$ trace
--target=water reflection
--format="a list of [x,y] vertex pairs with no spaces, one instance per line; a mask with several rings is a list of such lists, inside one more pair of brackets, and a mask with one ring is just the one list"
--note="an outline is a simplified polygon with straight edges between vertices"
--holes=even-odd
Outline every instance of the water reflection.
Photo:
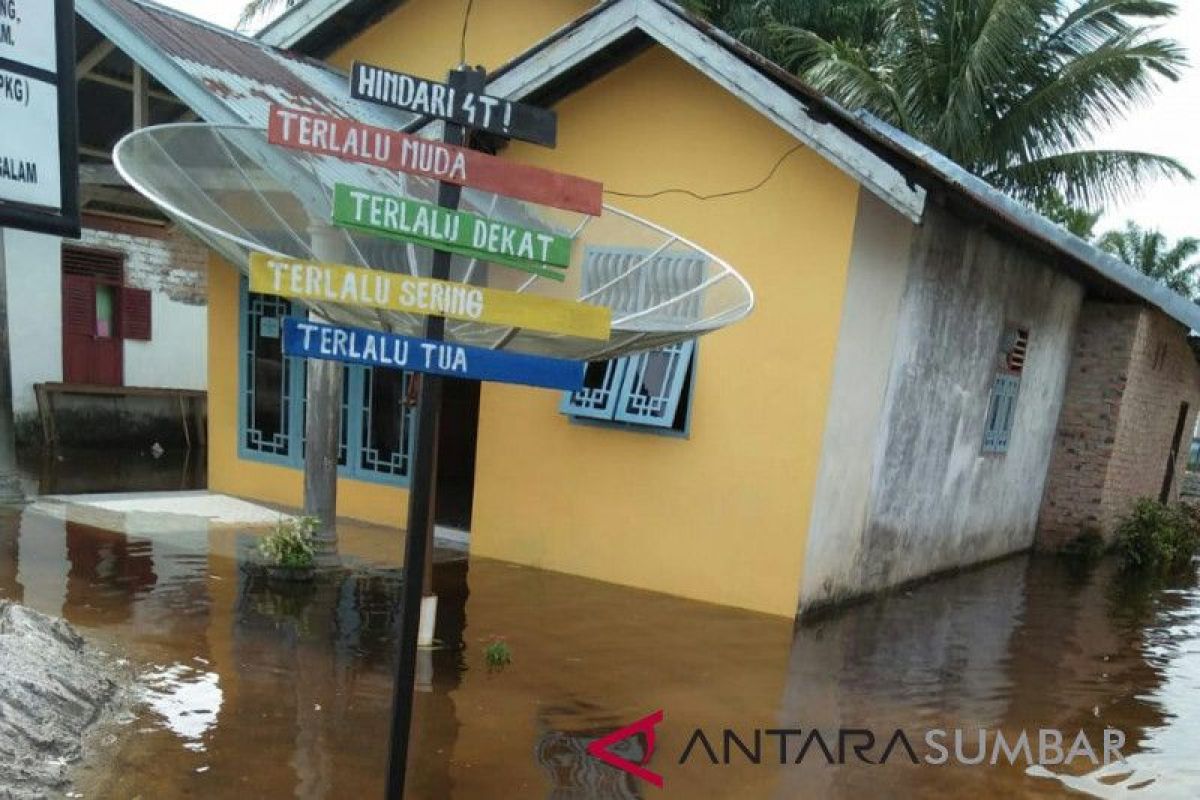
[[[856,607],[798,630],[781,620],[481,559],[440,561],[433,574],[440,599],[439,649],[423,652],[422,683],[416,696],[409,796],[424,798],[637,798],[659,791],[589,756],[587,744],[661,707],[665,714],[648,768],[664,776],[668,795],[692,798],[1059,796],[1073,790],[1103,796],[1195,797],[1200,790],[1200,700],[1200,593],[1193,580],[1162,587],[1121,581],[1108,564],[1081,574],[1047,559],[1018,558]],[[278,584],[249,566],[256,534],[222,527],[132,535],[103,530],[29,511],[0,514],[0,595],[66,618],[92,637],[120,646],[139,665],[145,694],[129,734],[102,769],[92,770],[82,788],[94,796],[317,797],[376,796],[381,792],[390,710],[401,540],[394,532],[345,525],[343,540],[348,566],[308,584]],[[730,765],[678,760],[691,733],[792,728],[830,733],[850,727],[913,732],[919,754],[921,732],[930,728],[1085,732],[1099,742],[1106,727],[1125,731],[1128,762],[1108,768],[929,767],[894,759],[885,765],[829,766],[811,754],[804,764],[781,764],[771,739],[757,765],[735,752]],[[487,672],[481,650],[494,635],[507,639],[515,661],[502,672]],[[624,757],[640,762],[644,739],[623,741]]]

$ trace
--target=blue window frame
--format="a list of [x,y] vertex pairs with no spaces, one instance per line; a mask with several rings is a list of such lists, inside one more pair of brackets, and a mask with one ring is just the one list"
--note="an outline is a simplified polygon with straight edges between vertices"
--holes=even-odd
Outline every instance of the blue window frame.
[[[695,341],[690,340],[635,355],[588,364],[583,390],[565,394],[560,407],[561,412],[579,420],[611,422],[618,425],[687,433],[689,423],[691,390],[694,372]],[[706,265],[705,257],[692,252],[680,253],[665,249],[655,250],[592,247],[585,251],[581,281],[582,294],[613,309],[615,315],[634,312],[682,295],[702,282]],[[694,321],[700,312],[700,297],[696,293],[665,309],[663,313],[680,322]]]
[[[284,316],[305,317],[303,307],[281,298],[249,292],[244,278],[240,285],[239,376],[239,457],[302,469],[304,455],[307,369],[305,360],[283,356],[281,331]],[[409,403],[411,374],[395,370],[380,370],[349,364],[343,370],[342,412],[340,422],[339,474],[357,479],[401,485],[407,484],[412,454],[415,410]]]
[[583,389],[573,393],[565,393],[559,411],[569,416],[583,420],[611,422],[630,427],[640,427],[685,433],[689,430],[690,400],[694,369],[695,341],[688,340],[662,348],[630,356],[587,364]]
[[1017,398],[1019,393],[1020,379],[1017,375],[1006,373],[997,373],[994,379],[985,425],[983,445],[983,453],[1006,453],[1010,442],[1015,415]]

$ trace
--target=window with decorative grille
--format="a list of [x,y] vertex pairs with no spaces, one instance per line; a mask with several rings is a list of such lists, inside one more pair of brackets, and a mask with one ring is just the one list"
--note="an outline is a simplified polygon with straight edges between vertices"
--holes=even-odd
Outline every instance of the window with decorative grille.
[[[582,390],[565,394],[560,407],[562,413],[579,419],[610,422],[625,426],[687,432],[694,367],[695,341],[689,340],[639,354],[588,364]],[[697,255],[609,248],[590,248],[585,255],[582,276],[582,298],[598,300],[612,309],[617,316],[684,294],[702,280],[706,263]],[[683,322],[696,319],[700,311],[698,295],[668,307],[672,316]]]
[[[282,298],[249,292],[244,277],[240,286],[239,446],[239,457],[302,468],[305,448],[306,366],[304,359],[285,356],[282,349],[282,321],[287,316],[304,317],[303,307]],[[338,472],[345,477],[399,485],[406,484],[410,470],[415,426],[415,407],[407,402],[414,373],[346,364],[343,373]]]
[[1011,440],[1022,374],[1027,364],[1030,348],[1030,330],[1019,326],[1011,325],[1004,330],[998,357],[998,368],[992,385],[985,423],[982,451],[986,453],[1002,454],[1007,452]]

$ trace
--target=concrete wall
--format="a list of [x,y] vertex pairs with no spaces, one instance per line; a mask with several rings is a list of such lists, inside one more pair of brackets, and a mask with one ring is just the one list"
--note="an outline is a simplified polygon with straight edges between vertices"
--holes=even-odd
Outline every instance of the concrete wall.
[[821,464],[815,488],[801,599],[802,606],[825,591],[821,586],[851,572],[859,549],[846,547],[847,531],[861,532],[866,524],[879,433],[882,424],[893,350],[915,226],[867,192],[861,192],[834,369],[832,395],[821,445]]
[[[799,610],[883,589],[939,571],[964,566],[1031,546],[1070,359],[1072,337],[1083,289],[1030,255],[931,204],[914,243],[894,341],[875,340],[876,347],[894,349],[882,416],[872,455],[872,473],[864,523],[849,517],[810,536],[809,554],[823,554],[806,566]],[[1031,330],[1029,355],[1023,376],[1010,445],[1006,454],[983,454],[981,446],[1002,334],[1010,324]],[[852,426],[855,410],[852,395],[861,389],[848,380],[830,401],[831,415],[846,414],[836,425]],[[822,472],[834,472],[842,459],[831,452],[822,456]],[[856,310],[864,321],[878,312],[868,307]],[[859,336],[879,336],[870,324]],[[827,488],[837,481],[832,473],[823,479]]]
[[1097,533],[1110,540],[1118,523],[1137,498],[1160,496],[1181,402],[1189,405],[1170,495],[1177,497],[1200,401],[1200,367],[1187,341],[1187,331],[1164,315],[1137,305],[1088,302],[1083,306],[1068,388],[1056,439],[1051,473],[1039,519],[1038,546],[1054,550],[1083,533]]

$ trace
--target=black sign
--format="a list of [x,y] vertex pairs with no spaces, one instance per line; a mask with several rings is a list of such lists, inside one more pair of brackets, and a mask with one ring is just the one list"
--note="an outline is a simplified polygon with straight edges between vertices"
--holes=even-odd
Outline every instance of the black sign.
[[351,75],[351,96],[356,99],[441,119],[470,128],[554,148],[556,141],[557,118],[553,111],[469,91],[459,90],[449,85],[355,61]]
[[74,0],[0,0],[0,189],[0,226],[78,238],[80,231],[78,188],[78,154],[75,67]]

